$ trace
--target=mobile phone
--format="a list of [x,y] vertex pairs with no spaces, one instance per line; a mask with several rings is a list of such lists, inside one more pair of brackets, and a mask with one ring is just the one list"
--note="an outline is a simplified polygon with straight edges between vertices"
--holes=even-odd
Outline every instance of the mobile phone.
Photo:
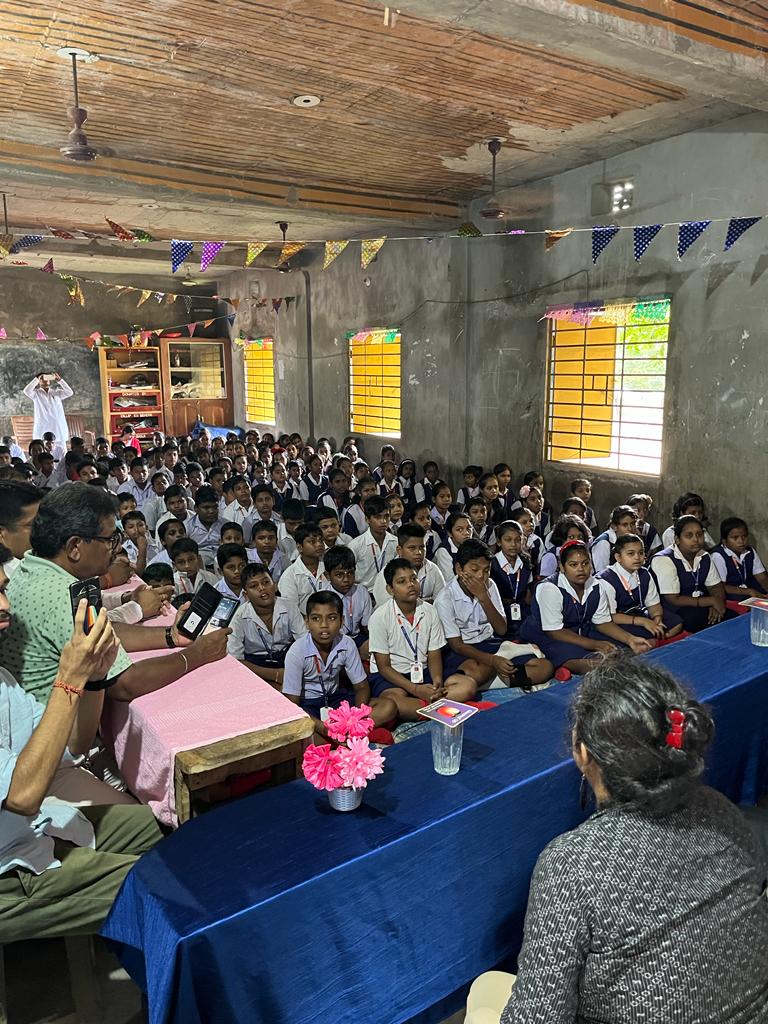
[[210,584],[204,583],[192,598],[191,605],[178,624],[178,631],[186,637],[193,640],[204,633],[210,632],[215,629],[226,628],[234,614],[239,604],[237,600],[222,594]]
[[92,577],[72,583],[69,588],[73,617],[77,614],[79,602],[84,599],[89,603],[86,612],[84,626],[84,631],[87,635],[93,627],[102,606],[101,589],[98,577]]

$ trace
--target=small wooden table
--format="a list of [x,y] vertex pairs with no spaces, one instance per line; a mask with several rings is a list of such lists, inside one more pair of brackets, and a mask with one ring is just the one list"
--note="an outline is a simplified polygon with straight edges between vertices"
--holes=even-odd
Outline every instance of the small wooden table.
[[177,752],[175,758],[174,784],[176,813],[180,825],[195,815],[195,797],[212,785],[222,782],[231,775],[271,769],[273,785],[288,782],[300,776],[300,766],[306,739],[313,733],[313,721],[306,717],[267,728],[236,736],[192,749]]

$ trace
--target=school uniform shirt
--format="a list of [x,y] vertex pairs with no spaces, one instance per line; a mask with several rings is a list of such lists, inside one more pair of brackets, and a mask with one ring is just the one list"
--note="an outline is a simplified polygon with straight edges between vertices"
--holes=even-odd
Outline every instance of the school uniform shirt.
[[464,506],[468,503],[470,499],[479,496],[479,487],[472,487],[462,486],[458,492],[456,500],[457,504]]
[[280,597],[298,607],[302,614],[306,614],[307,600],[312,594],[322,590],[330,590],[330,583],[324,573],[324,567],[322,559],[319,563],[317,573],[313,574],[301,558],[297,558],[292,564],[285,568],[280,578]]
[[340,518],[340,525],[342,530],[352,538],[359,536],[367,530],[367,525],[364,511],[358,502],[354,502],[345,509]]
[[271,484],[270,487],[275,500],[275,508],[279,514],[285,500],[300,498],[299,487],[291,481],[287,480],[282,489],[278,488],[275,484]]
[[595,625],[611,623],[611,614],[606,594],[596,577],[590,576],[585,584],[583,594],[580,599],[563,572],[557,574],[557,581],[544,580],[537,586],[534,597],[539,609],[542,630],[547,631],[564,629],[563,608],[563,591],[570,595],[575,603],[584,606],[593,589],[597,588],[599,592],[599,603],[590,621]]
[[[671,526],[666,529],[662,535],[662,547],[665,548],[675,546],[674,526]],[[714,540],[706,529],[704,531],[704,547],[710,550],[717,546],[716,545]]]
[[428,560],[433,561],[435,553],[439,548],[441,544],[441,536],[434,530],[428,530],[425,538],[426,556]]
[[144,488],[140,487],[132,477],[121,488],[121,492],[131,494],[134,498],[136,502],[137,510],[142,511],[145,504],[157,496],[149,481]]
[[765,567],[755,549],[750,546],[739,556],[724,544],[719,544],[710,554],[722,582],[732,587],[746,588],[752,585],[749,580],[759,573],[765,572]]
[[495,554],[491,563],[491,575],[499,590],[502,600],[506,599],[520,606],[522,615],[522,609],[526,602],[526,598],[532,579],[532,574],[519,555],[515,557],[514,564],[510,562],[501,550]]
[[534,531],[528,538],[526,542],[526,546],[529,552],[533,566],[538,572],[538,567],[541,561],[543,548],[543,540]]
[[[274,583],[277,584],[281,576],[284,569],[284,563],[282,555],[279,549],[276,549],[267,567],[270,575]],[[261,558],[257,550],[250,547],[246,549],[249,563],[265,564]]]
[[141,510],[145,518],[146,524],[149,531],[155,534],[158,523],[161,517],[165,515],[167,511],[163,495],[155,495],[146,501]]
[[163,523],[168,521],[175,520],[181,523],[185,526],[185,531],[187,530],[192,518],[188,510],[186,510],[184,519],[180,519],[173,513],[167,511],[161,516],[157,522],[154,533],[155,534],[154,539],[158,545],[162,543],[158,533],[159,526]]
[[541,558],[538,571],[539,575],[546,578],[558,571],[560,546],[555,548],[545,551]]
[[[699,552],[695,557],[692,563],[686,560],[675,544],[669,554],[660,553],[653,558],[652,568],[658,582],[658,590],[662,595],[669,594],[679,595],[681,591],[680,577],[674,561],[679,562],[683,570],[691,573],[695,584],[694,588],[703,592],[707,588],[721,584],[721,577],[714,563],[707,552]],[[701,578],[701,561],[706,558],[708,567],[705,578]]]
[[617,534],[613,528],[609,528],[593,540],[590,546],[590,555],[594,573],[598,574],[610,566],[611,550],[617,539]]
[[474,537],[492,548],[496,546],[496,535],[494,525],[493,523],[487,523],[485,527],[479,532],[473,525],[473,531]]
[[54,468],[48,477],[44,473],[40,472],[34,475],[30,480],[33,485],[39,489],[54,489],[57,485]]
[[[645,609],[661,603],[661,599],[652,573],[647,569],[642,567],[639,573],[633,572],[614,562],[610,567],[604,570],[599,576],[600,584],[606,596],[611,615],[615,615],[618,610],[617,592],[608,576],[614,576],[618,582],[618,587],[623,588],[633,601],[632,608]],[[642,593],[647,587],[647,591],[644,598]]]
[[353,538],[346,533],[340,531],[335,540],[333,546],[337,546],[340,545],[345,546],[349,546]]
[[395,521],[391,521],[388,527],[388,531],[396,537],[399,530],[403,524],[402,518]]
[[[444,588],[435,600],[435,607],[438,612],[446,639],[456,638],[467,644],[478,644],[490,638],[493,634],[493,629],[482,607],[477,599],[462,590],[459,580],[455,578]],[[487,587],[491,602],[506,622],[506,617],[499,590],[493,581],[489,580]]]
[[197,542],[202,557],[206,565],[213,565],[216,560],[216,553],[221,543],[221,531],[226,526],[224,519],[218,519],[209,527],[202,523],[198,515],[194,514],[185,523],[187,537]]
[[225,508],[220,517],[224,522],[234,522],[241,526],[246,541],[250,540],[252,528],[255,523],[260,517],[255,505],[252,501],[248,507],[242,505],[236,500]]
[[299,555],[298,549],[294,539],[285,529],[283,524],[284,535],[278,540],[278,548],[282,554],[284,563],[288,565],[295,561]]
[[[420,590],[420,599],[431,603],[447,584],[441,569],[434,563],[426,560],[417,573]],[[376,578],[373,589],[373,597],[376,607],[386,604],[391,599],[386,587],[386,581],[384,575],[384,570],[380,570]]]
[[357,647],[350,637],[340,634],[334,638],[327,660],[324,664],[311,634],[307,633],[295,641],[286,654],[282,693],[301,697],[302,701],[321,700],[335,693],[339,687],[339,677],[343,669],[352,687],[366,682],[367,678]]
[[238,594],[233,591],[222,576],[215,585],[215,589],[220,593],[241,603],[246,601],[245,593],[242,591]]
[[299,487],[301,500],[313,505],[317,504],[320,495],[327,491],[328,485],[327,477],[323,475],[319,477],[315,477],[310,473],[305,473]]
[[637,526],[636,534],[643,540],[647,559],[663,548],[662,540],[654,526],[650,522],[646,521]]
[[107,612],[107,616],[111,622],[127,624],[139,624],[145,616],[139,603],[133,600],[122,603],[123,593],[116,593],[102,592],[102,604]]
[[151,559],[147,561],[147,566],[160,563],[169,565],[170,567],[173,564],[167,549],[163,548]]
[[351,500],[349,493],[338,498],[331,494],[330,491],[325,491],[318,499],[317,503],[319,507],[333,509],[341,516],[342,511],[350,506]]
[[413,493],[414,503],[421,503],[427,501],[431,506],[433,495],[433,486],[426,477],[421,480],[413,484]]
[[391,485],[386,484],[382,479],[379,483],[379,493],[381,496],[386,498],[393,494],[403,497],[403,490],[398,480],[396,478]]
[[272,618],[272,628],[271,632],[247,599],[237,610],[230,623],[231,632],[227,641],[227,653],[240,662],[247,656],[274,658],[275,652],[282,654],[296,640],[305,634],[306,629],[303,617],[297,608],[278,597],[275,601]]
[[198,571],[195,577],[194,583],[191,583],[188,575],[174,571],[174,578],[175,596],[187,595],[191,595],[197,592],[202,586],[206,582],[215,587],[218,582],[218,577],[212,572],[203,569]]
[[449,537],[448,540],[437,548],[433,556],[433,560],[439,569],[445,581],[449,582],[455,578],[454,558],[458,550],[457,546]]
[[[136,543],[126,536],[122,543],[122,547],[131,562],[135,565],[138,559],[138,548]],[[148,535],[147,540],[146,564],[149,564],[151,560],[159,553],[158,545]]]
[[595,533],[598,528],[596,516],[594,511],[591,507],[587,506],[584,516],[584,521],[591,533]]
[[354,584],[347,593],[343,595],[330,585],[329,589],[338,595],[342,601],[343,607],[343,618],[342,633],[355,639],[363,629],[367,629],[372,611],[371,596],[364,586]]
[[356,562],[356,582],[364,586],[372,593],[377,574],[396,556],[397,542],[396,538],[387,533],[380,548],[369,528],[365,533],[351,540],[348,546],[355,556]]
[[426,668],[429,652],[440,651],[447,645],[439,614],[434,607],[424,602],[417,602],[412,625],[393,599],[391,598],[373,612],[369,625],[370,672],[378,672],[375,653],[389,655],[391,667],[409,679],[411,666],[417,660]]

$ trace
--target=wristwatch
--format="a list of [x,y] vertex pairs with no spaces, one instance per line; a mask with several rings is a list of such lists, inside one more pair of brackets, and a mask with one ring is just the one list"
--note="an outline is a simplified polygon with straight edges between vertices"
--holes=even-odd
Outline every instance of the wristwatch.
[[165,636],[166,644],[168,648],[174,648],[177,646],[173,636],[173,628],[174,627],[170,626],[165,628]]

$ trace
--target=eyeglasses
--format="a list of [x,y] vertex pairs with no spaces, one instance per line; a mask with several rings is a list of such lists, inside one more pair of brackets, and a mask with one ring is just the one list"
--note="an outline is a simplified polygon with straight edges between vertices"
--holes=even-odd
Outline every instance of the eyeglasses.
[[81,539],[87,542],[90,542],[96,540],[109,544],[112,551],[115,551],[119,546],[122,540],[122,532],[119,530],[115,530],[114,533],[108,536],[95,535],[91,536],[85,536],[81,535]]

